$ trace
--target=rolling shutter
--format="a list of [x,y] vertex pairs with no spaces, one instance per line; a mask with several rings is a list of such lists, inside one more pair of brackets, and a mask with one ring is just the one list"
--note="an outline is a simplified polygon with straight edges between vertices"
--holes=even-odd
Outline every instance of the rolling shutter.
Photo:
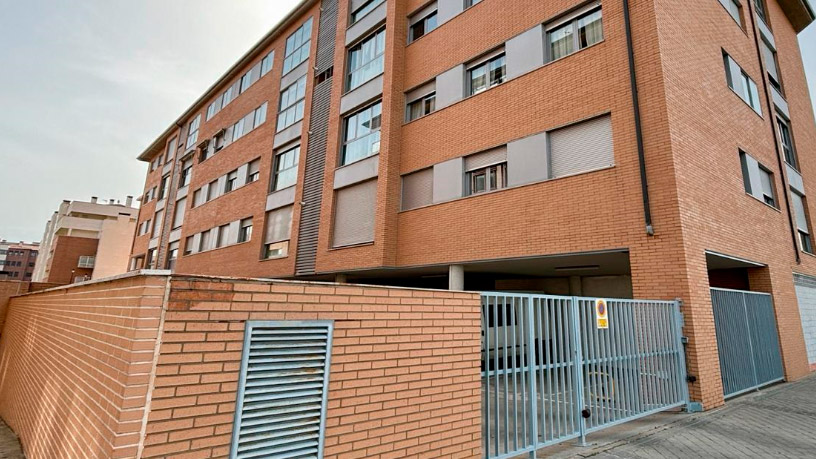
[[470,171],[497,164],[507,161],[507,149],[505,145],[501,147],[475,154],[465,157],[465,171]]
[[341,189],[336,192],[333,241],[333,247],[340,247],[370,242],[374,241],[374,228],[377,180],[366,182]]
[[288,240],[290,239],[293,206],[292,205],[267,212],[266,223],[266,231],[264,243],[266,244]]
[[807,233],[809,233],[809,226],[807,220],[807,214],[805,209],[805,205],[802,196],[795,192],[791,192],[791,195],[793,203],[794,211],[798,229]]
[[402,181],[402,210],[408,210],[432,204],[433,200],[433,167],[405,175]]
[[596,118],[553,131],[549,134],[550,138],[551,170],[552,177],[556,178],[594,170],[614,165],[613,143],[612,138],[611,119],[609,115]]
[[322,458],[327,400],[333,323],[325,321],[313,321],[253,322],[246,322],[246,328],[230,458],[277,457]]

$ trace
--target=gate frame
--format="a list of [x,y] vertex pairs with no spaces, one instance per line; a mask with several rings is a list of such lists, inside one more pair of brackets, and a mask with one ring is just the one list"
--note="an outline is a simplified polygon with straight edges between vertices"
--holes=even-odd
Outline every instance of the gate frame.
[[[538,416],[536,374],[535,370],[529,370],[529,388],[536,396],[530,397],[529,406],[531,419],[530,424],[532,445],[516,451],[489,457],[490,445],[490,437],[489,420],[483,412],[482,423],[488,422],[487,436],[483,441],[483,446],[486,450],[483,457],[491,459],[504,459],[518,457],[526,453],[530,459],[535,459],[538,450],[577,438],[579,447],[587,446],[586,435],[674,408],[683,407],[685,411],[690,412],[692,404],[688,386],[688,376],[685,347],[687,337],[683,334],[684,318],[681,308],[683,300],[652,300],[550,295],[544,294],[492,291],[482,291],[479,296],[484,297],[525,299],[522,305],[526,310],[526,314],[532,321],[533,299],[568,300],[572,316],[571,331],[574,339],[573,356],[575,370],[572,375],[575,386],[575,393],[582,410],[586,408],[584,404],[584,366],[583,347],[581,339],[580,300],[593,301],[602,299],[608,302],[629,303],[646,302],[672,304],[673,319],[671,325],[674,335],[674,345],[678,353],[678,363],[676,369],[681,388],[679,402],[651,410],[587,429],[587,419],[578,413],[578,432],[559,439],[542,443],[538,443]],[[528,344],[526,356],[529,362],[535,362],[535,348]],[[535,330],[529,325],[526,335],[529,344],[535,341]],[[486,362],[482,381],[490,378],[489,362]],[[489,331],[485,328],[481,343],[486,346],[485,340]],[[485,348],[484,355],[489,357],[489,349]]]

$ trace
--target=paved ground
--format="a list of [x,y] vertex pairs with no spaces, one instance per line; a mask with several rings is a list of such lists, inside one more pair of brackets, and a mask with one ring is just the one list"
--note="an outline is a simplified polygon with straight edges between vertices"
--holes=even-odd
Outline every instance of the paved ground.
[[729,401],[725,407],[705,413],[691,414],[665,413],[601,432],[589,437],[590,446],[583,448],[572,445],[561,445],[539,451],[537,457],[610,459],[651,458],[816,458],[816,374],[794,383],[779,385]]
[[0,459],[24,459],[24,454],[23,454],[17,437],[5,423],[0,419]]

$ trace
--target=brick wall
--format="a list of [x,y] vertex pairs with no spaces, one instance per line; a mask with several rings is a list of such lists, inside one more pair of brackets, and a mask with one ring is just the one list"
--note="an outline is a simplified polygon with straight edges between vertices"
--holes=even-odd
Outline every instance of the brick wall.
[[6,316],[9,299],[13,296],[46,289],[59,286],[61,284],[38,283],[4,280],[0,280],[0,331],[2,331]]
[[263,282],[174,277],[160,348],[143,457],[225,457],[229,451],[245,320],[304,320],[333,319],[335,323],[325,446],[325,457],[479,457],[481,437],[479,355],[479,300],[477,294],[287,282]]
[[[28,458],[79,457],[227,457],[230,444],[246,320],[335,320],[325,442],[325,457],[481,457],[479,294],[469,293],[294,282],[195,277],[129,276],[56,289],[12,299],[7,323],[0,344],[0,415],[20,437]],[[169,301],[164,300],[169,281]]]
[[0,344],[0,415],[19,436],[28,458],[135,457],[141,437],[145,403],[154,357],[154,352],[167,279],[163,277],[126,277],[91,284],[60,288],[12,299]]
[[93,268],[79,268],[78,264],[80,256],[95,256],[97,251],[98,243],[98,239],[68,236],[57,236],[53,244],[53,254],[49,262],[49,269],[47,280],[51,282],[66,284],[73,282],[75,277],[80,276],[91,276],[93,272]]

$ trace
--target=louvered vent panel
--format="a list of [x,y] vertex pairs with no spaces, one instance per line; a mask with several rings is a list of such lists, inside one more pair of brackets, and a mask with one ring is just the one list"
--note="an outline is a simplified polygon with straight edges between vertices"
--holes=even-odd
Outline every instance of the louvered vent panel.
[[323,439],[329,374],[332,322],[247,322],[231,453],[231,458],[323,458]]

